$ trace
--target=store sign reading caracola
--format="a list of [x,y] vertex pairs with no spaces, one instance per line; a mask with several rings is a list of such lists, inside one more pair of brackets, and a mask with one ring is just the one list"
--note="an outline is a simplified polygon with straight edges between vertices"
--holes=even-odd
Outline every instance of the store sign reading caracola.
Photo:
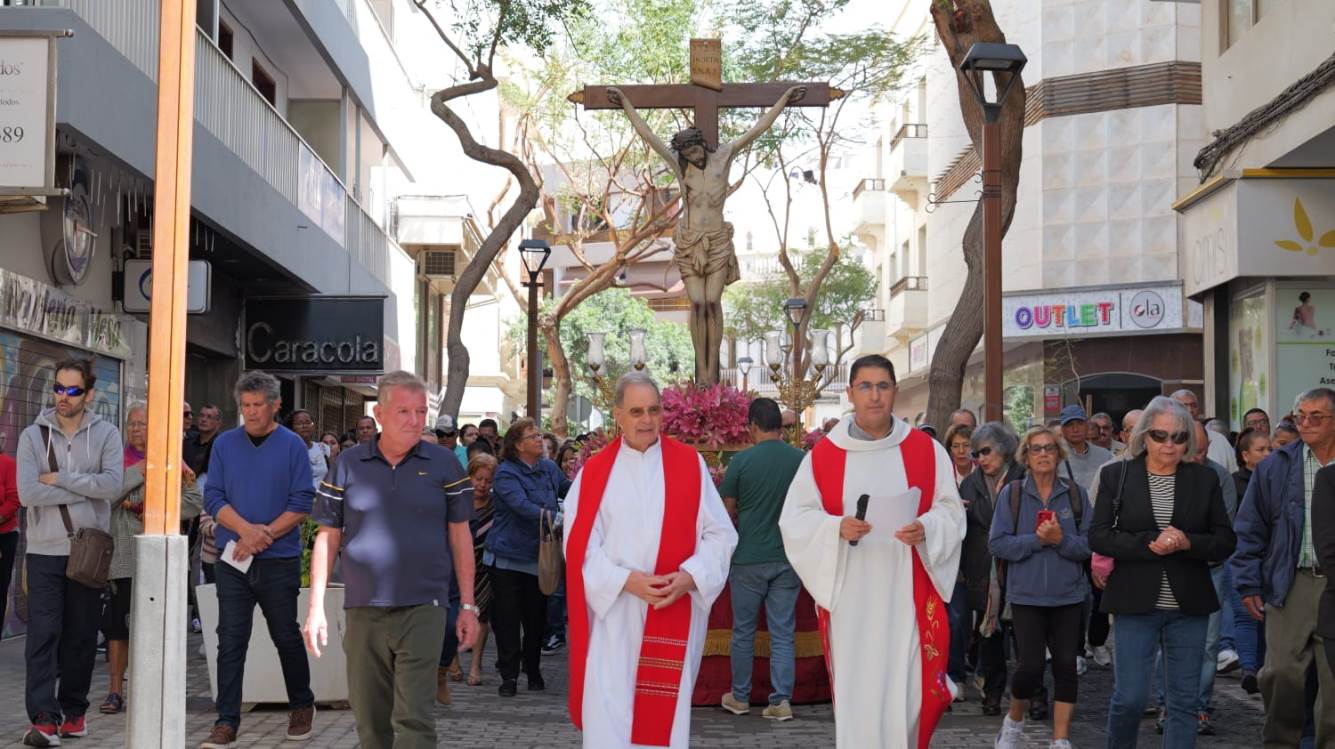
[[317,297],[256,298],[247,300],[244,333],[245,360],[248,368],[287,372],[328,373],[383,371],[384,297],[327,296]]

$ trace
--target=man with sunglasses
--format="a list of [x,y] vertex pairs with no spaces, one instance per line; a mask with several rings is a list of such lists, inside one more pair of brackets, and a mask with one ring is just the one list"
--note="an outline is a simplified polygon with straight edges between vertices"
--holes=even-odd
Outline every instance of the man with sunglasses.
[[[1335,390],[1320,386],[1297,396],[1294,412],[1300,439],[1275,450],[1257,466],[1234,521],[1239,544],[1230,564],[1234,585],[1251,617],[1265,622],[1266,662],[1259,678],[1266,711],[1262,737],[1267,746],[1299,746],[1305,721],[1305,701],[1294,696],[1304,694],[1306,672],[1313,658],[1324,660],[1325,646],[1316,629],[1318,601],[1326,585],[1327,570],[1321,567],[1313,544],[1311,515],[1314,477],[1321,468],[1335,463]],[[1335,740],[1335,675],[1328,668],[1317,668],[1319,688],[1318,711],[1315,717],[1316,745],[1324,746]]]
[[[119,429],[86,407],[94,398],[95,375],[89,360],[68,359],[54,366],[54,406],[43,410],[20,437],[17,455],[19,498],[26,511],[26,570],[29,620],[25,649],[26,675],[26,707],[32,723],[23,744],[36,747],[59,746],[61,737],[86,737],[85,715],[95,656],[102,590],[71,581],[65,575],[73,532],[88,527],[110,532],[110,501],[121,493],[124,459]],[[64,517],[67,512],[71,529],[67,530]],[[59,470],[50,469],[53,458]]]
[[851,364],[847,394],[854,410],[805,456],[792,482],[779,520],[786,556],[817,604],[835,696],[836,746],[842,748],[925,746],[959,689],[948,677],[949,635],[946,606],[954,593],[966,523],[951,457],[939,442],[893,415],[896,387],[893,364],[881,355],[866,355]]

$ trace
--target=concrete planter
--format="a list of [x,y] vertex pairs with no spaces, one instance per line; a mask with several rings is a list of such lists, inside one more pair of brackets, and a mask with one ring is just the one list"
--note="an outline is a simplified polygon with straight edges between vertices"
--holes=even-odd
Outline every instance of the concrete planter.
[[[346,628],[343,586],[330,584],[325,596],[325,611],[329,626],[328,645],[320,658],[307,655],[310,664],[311,684],[317,703],[339,703],[348,701],[346,665],[342,642]],[[242,704],[274,703],[286,704],[288,700],[279,659],[260,608],[256,606],[253,616],[252,635],[248,647],[242,691]],[[217,640],[218,604],[215,585],[197,585],[196,592],[204,639],[211,693],[216,701],[217,689]],[[310,593],[309,588],[301,588],[298,601],[299,622],[304,624]]]

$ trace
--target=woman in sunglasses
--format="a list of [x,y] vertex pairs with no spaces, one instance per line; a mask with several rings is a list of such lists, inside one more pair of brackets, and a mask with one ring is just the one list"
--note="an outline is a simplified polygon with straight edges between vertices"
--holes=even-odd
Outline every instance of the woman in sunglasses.
[[[980,632],[978,664],[975,669],[984,677],[982,707],[984,715],[998,716],[1006,679],[1004,635],[994,623],[1001,604],[993,568],[993,560],[988,541],[997,496],[1008,483],[1023,476],[1023,468],[1013,461],[1018,442],[1016,435],[1001,422],[988,422],[979,426],[971,435],[969,457],[976,462],[977,468],[962,480],[959,490],[965,510],[967,529],[962,551],[960,567],[963,590],[957,587],[950,604],[952,643],[948,673],[962,688],[966,682],[965,653],[976,618],[980,625],[989,624],[986,635]],[[992,623],[988,622],[988,610],[993,611]]]
[[1151,401],[1133,431],[1128,449],[1132,459],[1103,467],[1088,542],[1093,551],[1116,560],[1102,596],[1101,611],[1115,615],[1115,683],[1109,711],[1106,746],[1118,749],[1136,746],[1139,723],[1149,692],[1156,649],[1162,643],[1167,673],[1167,713],[1163,742],[1164,747],[1195,747],[1199,682],[1209,615],[1220,609],[1208,564],[1229,558],[1236,542],[1215,473],[1206,466],[1183,460],[1197,449],[1197,431],[1187,409],[1172,399],[1158,396]]
[[1047,658],[1050,653],[1053,675],[1054,715],[1052,749],[1070,749],[1069,730],[1077,695],[1076,655],[1082,650],[1084,603],[1090,591],[1084,568],[1090,554],[1086,535],[1092,514],[1083,488],[1057,475],[1057,467],[1067,455],[1055,431],[1045,427],[1034,427],[1021,440],[1018,462],[1027,468],[1027,478],[1009,483],[998,496],[989,540],[992,553],[1006,562],[1005,597],[1010,606],[1018,662],[1012,679],[1010,708],[995,745],[1000,749],[1018,749],[1023,742],[1024,717],[1030,701],[1042,690]]

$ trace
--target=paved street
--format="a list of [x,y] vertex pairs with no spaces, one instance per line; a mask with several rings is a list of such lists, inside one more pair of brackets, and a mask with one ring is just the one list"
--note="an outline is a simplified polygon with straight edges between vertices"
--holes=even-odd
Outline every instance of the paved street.
[[[579,746],[578,735],[569,724],[564,707],[564,656],[544,659],[549,691],[531,696],[522,690],[515,699],[503,700],[495,695],[496,679],[493,674],[481,688],[456,685],[454,706],[436,708],[442,746],[512,747],[542,749]],[[778,725],[761,719],[758,711],[739,719],[709,707],[693,711],[692,746],[734,749],[814,749],[833,745],[834,726],[830,706],[798,706],[798,720]],[[1258,744],[1262,711],[1260,697],[1247,697],[1235,679],[1222,679],[1216,688],[1218,737],[1201,739],[1198,746],[1238,749]],[[0,644],[0,681],[8,686],[0,703],[0,747],[18,746],[26,724],[22,696],[23,672],[23,638],[16,638]],[[1072,741],[1076,747],[1102,747],[1107,701],[1112,682],[1110,670],[1092,669],[1081,681],[1081,699]],[[957,705],[938,731],[932,746],[952,749],[988,746],[1001,719],[982,717],[974,692],[969,702]],[[204,659],[198,652],[202,638],[193,635],[190,648],[189,695],[187,701],[190,747],[204,738],[214,720]],[[238,745],[246,747],[279,747],[287,724],[284,709],[261,707],[245,716]],[[353,747],[357,745],[353,719],[349,710],[324,709],[317,715],[315,747]],[[91,714],[89,738],[67,741],[69,746],[112,747],[124,745],[124,718]],[[1047,727],[1030,726],[1028,747],[1046,747],[1051,734]],[[100,664],[91,698],[96,706],[106,693],[106,670]],[[1152,721],[1144,721],[1142,735],[1144,746],[1157,746]]]

